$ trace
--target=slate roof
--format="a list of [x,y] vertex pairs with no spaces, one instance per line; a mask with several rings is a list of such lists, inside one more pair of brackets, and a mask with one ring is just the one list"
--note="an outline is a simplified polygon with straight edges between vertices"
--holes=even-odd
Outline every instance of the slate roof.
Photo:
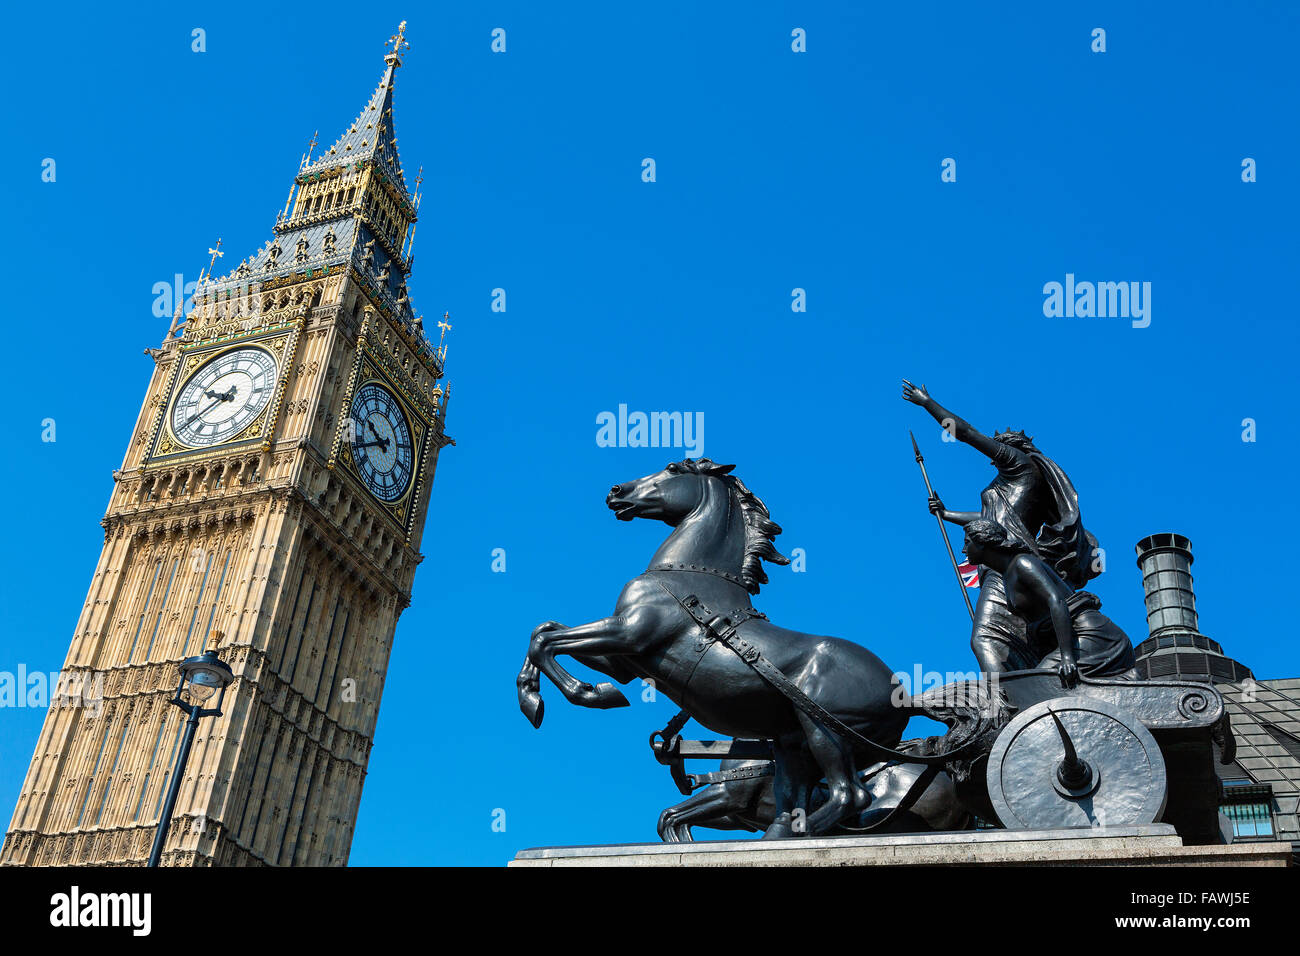
[[[293,272],[300,272],[308,268],[317,269],[347,260],[352,248],[357,227],[356,220],[350,217],[320,222],[274,236],[248,259],[251,274],[249,278],[264,279]],[[297,261],[298,242],[304,238],[307,242],[306,252],[308,260]],[[325,252],[326,236],[334,232],[335,240],[332,255]],[[277,243],[281,248],[273,266],[267,268],[271,261],[271,250]]]
[[373,159],[380,168],[409,199],[410,195],[405,183],[396,142],[392,105],[395,73],[399,61],[391,60],[373,95],[354,121],[335,143],[301,172],[307,175],[365,159]]
[[1247,681],[1238,684],[1220,684],[1216,687],[1223,695],[1230,711],[1233,730],[1237,743],[1236,760],[1228,766],[1215,763],[1219,776],[1225,780],[1247,778],[1257,783],[1269,783],[1273,792],[1276,839],[1291,841],[1300,850],[1300,678]]

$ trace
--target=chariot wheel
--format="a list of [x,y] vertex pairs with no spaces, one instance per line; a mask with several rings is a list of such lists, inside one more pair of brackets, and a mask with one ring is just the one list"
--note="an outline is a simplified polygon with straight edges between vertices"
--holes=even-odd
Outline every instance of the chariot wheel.
[[1030,706],[1009,722],[996,739],[988,759],[986,781],[990,800],[1002,824],[1009,829],[1037,829],[1064,827],[1141,825],[1156,822],[1165,810],[1167,783],[1164,759],[1153,736],[1135,717],[1105,702],[1087,697],[1060,697]]

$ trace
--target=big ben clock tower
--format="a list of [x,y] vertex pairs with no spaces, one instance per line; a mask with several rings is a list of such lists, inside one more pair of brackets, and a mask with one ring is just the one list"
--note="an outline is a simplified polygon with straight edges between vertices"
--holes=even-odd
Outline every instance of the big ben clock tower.
[[409,600],[439,451],[451,442],[443,430],[450,392],[441,386],[445,348],[430,346],[408,288],[418,201],[406,185],[394,135],[393,86],[405,42],[399,29],[377,89],[357,118],[325,153],[305,157],[268,243],[223,277],[209,274],[154,356],[156,366],[104,518],[104,545],[63,669],[69,679],[102,688],[93,701],[52,701],[4,843],[0,863],[12,865],[142,864],[147,860],[185,717],[170,703],[179,661],[213,647],[236,674],[220,717],[202,721],[183,776],[162,859],[164,865],[344,865],[348,856],[396,624]]

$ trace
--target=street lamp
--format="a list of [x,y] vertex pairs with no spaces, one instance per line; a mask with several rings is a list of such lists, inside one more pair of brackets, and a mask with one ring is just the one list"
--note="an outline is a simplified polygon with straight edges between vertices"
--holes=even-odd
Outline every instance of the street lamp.
[[[233,671],[217,657],[215,650],[209,650],[203,654],[185,659],[179,666],[179,680],[172,703],[189,715],[183,741],[175,766],[148,863],[149,868],[158,866],[178,793],[182,774],[188,758],[199,719],[208,716],[220,716],[226,687],[233,679]],[[219,695],[215,707],[205,709],[203,705],[218,691]]]

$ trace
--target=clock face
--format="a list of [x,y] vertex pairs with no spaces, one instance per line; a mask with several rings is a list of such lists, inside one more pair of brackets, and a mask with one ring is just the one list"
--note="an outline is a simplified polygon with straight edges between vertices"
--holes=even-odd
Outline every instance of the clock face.
[[360,387],[353,400],[350,413],[352,422],[351,451],[359,473],[370,492],[383,502],[394,502],[401,498],[410,484],[414,469],[414,452],[411,432],[406,416],[392,393],[378,383],[370,382]]
[[211,446],[231,439],[253,421],[267,406],[275,390],[278,372],[275,361],[269,353],[259,348],[247,347],[224,352],[201,366],[184,385],[174,404],[172,414],[172,430],[179,441],[191,446]]

